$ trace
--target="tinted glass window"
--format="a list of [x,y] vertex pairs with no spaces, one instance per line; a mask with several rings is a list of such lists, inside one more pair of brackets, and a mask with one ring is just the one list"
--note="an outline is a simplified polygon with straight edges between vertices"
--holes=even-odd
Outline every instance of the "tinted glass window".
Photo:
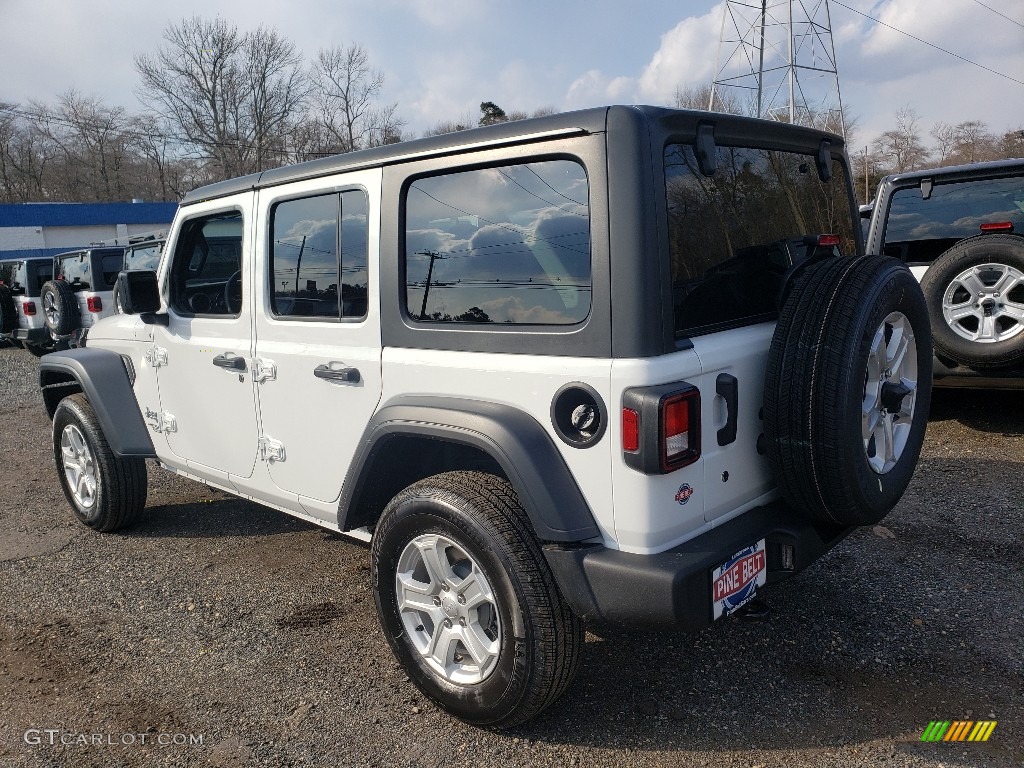
[[44,283],[52,279],[53,275],[53,263],[51,259],[43,261],[33,262],[31,268],[35,276],[35,282],[33,286],[30,279],[30,286],[34,295],[38,293]]
[[0,262],[0,282],[10,288],[18,281],[15,275],[20,262],[7,261],[9,262]]
[[669,145],[665,151],[669,238],[677,336],[684,336],[738,323],[755,322],[775,316],[775,302],[782,275],[793,261],[807,253],[806,236],[837,233],[842,253],[856,253],[849,193],[843,165],[834,161],[831,181],[821,182],[813,156],[751,148],[717,147],[718,170],[711,178],[701,174],[691,146]]
[[934,184],[930,197],[925,200],[919,187],[899,189],[892,195],[885,230],[883,252],[890,255],[904,256],[912,260],[930,260],[960,239],[980,234],[981,223],[1012,222],[1016,232],[1024,232],[1024,177],[942,183]]
[[361,189],[284,202],[275,206],[272,217],[271,292],[272,309],[277,316],[336,318],[358,318],[365,315],[367,302],[367,197]]
[[124,256],[121,252],[114,254],[108,254],[101,256],[100,262],[103,284],[107,287],[112,289],[119,273],[122,269],[124,264]]
[[[92,265],[87,253],[83,253],[59,259],[57,263],[58,278],[66,281],[75,291],[82,290],[93,290],[95,278],[92,272]],[[102,283],[102,274],[99,279]]]
[[171,305],[177,311],[186,314],[222,315],[237,315],[242,309],[241,249],[243,224],[241,213],[232,212],[190,219],[184,223],[179,234],[170,273]]
[[405,204],[406,307],[411,318],[422,321],[564,325],[581,322],[589,314],[591,299],[591,273],[588,184],[584,169],[575,161],[553,160],[470,171],[419,179],[407,189]]
[[124,270],[154,270],[158,269],[160,256],[162,249],[162,243],[154,243],[143,246],[139,246],[126,249]]

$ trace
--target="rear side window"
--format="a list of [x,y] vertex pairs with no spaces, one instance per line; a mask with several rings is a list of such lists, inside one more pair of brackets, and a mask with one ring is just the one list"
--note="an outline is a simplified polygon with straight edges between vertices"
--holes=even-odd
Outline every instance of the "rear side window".
[[368,200],[364,190],[349,190],[344,192],[281,202],[273,207],[271,233],[271,306],[275,316],[295,318],[361,318],[366,315],[368,279],[367,270]]
[[558,159],[481,169],[417,179],[405,192],[405,266],[407,315],[417,322],[435,322],[567,325],[584,321],[591,307],[591,273],[589,191],[585,170],[578,162]]
[[763,321],[776,316],[776,296],[783,275],[796,256],[806,254],[805,238],[826,234],[839,234],[842,253],[856,254],[849,190],[843,164],[833,161],[831,181],[821,182],[813,156],[772,150],[721,146],[717,148],[717,170],[710,178],[701,174],[692,147],[675,143],[667,146],[664,155],[676,338],[740,324]]
[[105,254],[100,257],[100,266],[102,277],[102,284],[107,288],[112,289],[124,264],[124,257],[123,253],[117,253],[115,254]]
[[20,261],[13,261],[9,262],[0,263],[0,282],[8,287],[13,295],[22,295],[27,291],[26,280],[26,272],[25,268],[26,262]]
[[170,270],[170,304],[177,312],[188,315],[236,316],[241,312],[243,292],[241,268],[241,249],[244,223],[240,212],[231,211],[190,219],[182,225]]
[[30,285],[33,295],[38,294],[43,284],[53,278],[53,264],[51,260],[36,262],[31,268],[34,273],[35,285]]
[[162,243],[153,243],[143,246],[139,246],[127,249],[125,255],[124,270],[151,270],[155,271],[158,267],[162,247]]

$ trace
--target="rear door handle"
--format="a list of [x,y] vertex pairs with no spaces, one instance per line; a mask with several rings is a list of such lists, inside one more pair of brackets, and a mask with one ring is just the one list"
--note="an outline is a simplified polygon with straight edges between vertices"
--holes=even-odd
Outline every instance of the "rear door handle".
[[314,376],[329,381],[337,381],[349,383],[358,383],[360,380],[360,373],[358,369],[353,367],[330,367],[333,366],[342,366],[345,364],[333,362],[335,363],[321,364],[314,369]]
[[214,357],[212,362],[215,366],[236,372],[244,372],[247,368],[245,357],[238,356],[231,353],[223,353]]
[[738,404],[738,379],[732,375],[723,373],[718,375],[716,382],[716,393],[725,399],[727,414],[726,425],[717,431],[717,441],[721,447],[735,442],[737,434]]

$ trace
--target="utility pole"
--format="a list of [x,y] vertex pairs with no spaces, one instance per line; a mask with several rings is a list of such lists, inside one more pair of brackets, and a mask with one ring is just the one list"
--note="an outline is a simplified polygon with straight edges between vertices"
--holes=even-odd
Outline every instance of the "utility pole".
[[306,236],[304,234],[297,259],[295,282],[295,294],[298,298],[299,288],[299,276],[302,256],[306,240]]
[[756,110],[755,116],[826,128],[846,136],[828,0],[759,0],[726,0],[720,32],[719,44],[708,109],[715,110],[717,95],[719,106],[726,91],[737,95],[740,108],[748,114]]
[[435,251],[424,251],[416,253],[418,255],[429,256],[430,260],[428,270],[419,319],[422,320],[426,317],[426,310],[429,292],[431,284],[433,268],[435,260],[442,260],[446,258]]

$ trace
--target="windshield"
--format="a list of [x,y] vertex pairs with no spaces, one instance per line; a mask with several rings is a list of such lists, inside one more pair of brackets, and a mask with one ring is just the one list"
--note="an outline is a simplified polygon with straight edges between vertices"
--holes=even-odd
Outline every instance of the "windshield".
[[839,235],[839,251],[850,255],[857,252],[849,187],[843,163],[833,160],[831,180],[824,182],[820,180],[814,156],[773,150],[736,147],[717,147],[717,171],[709,178],[702,174],[691,146],[670,143],[664,153],[670,252],[677,338],[775,317],[776,295],[786,268],[809,252],[805,237],[814,243],[821,234]]

